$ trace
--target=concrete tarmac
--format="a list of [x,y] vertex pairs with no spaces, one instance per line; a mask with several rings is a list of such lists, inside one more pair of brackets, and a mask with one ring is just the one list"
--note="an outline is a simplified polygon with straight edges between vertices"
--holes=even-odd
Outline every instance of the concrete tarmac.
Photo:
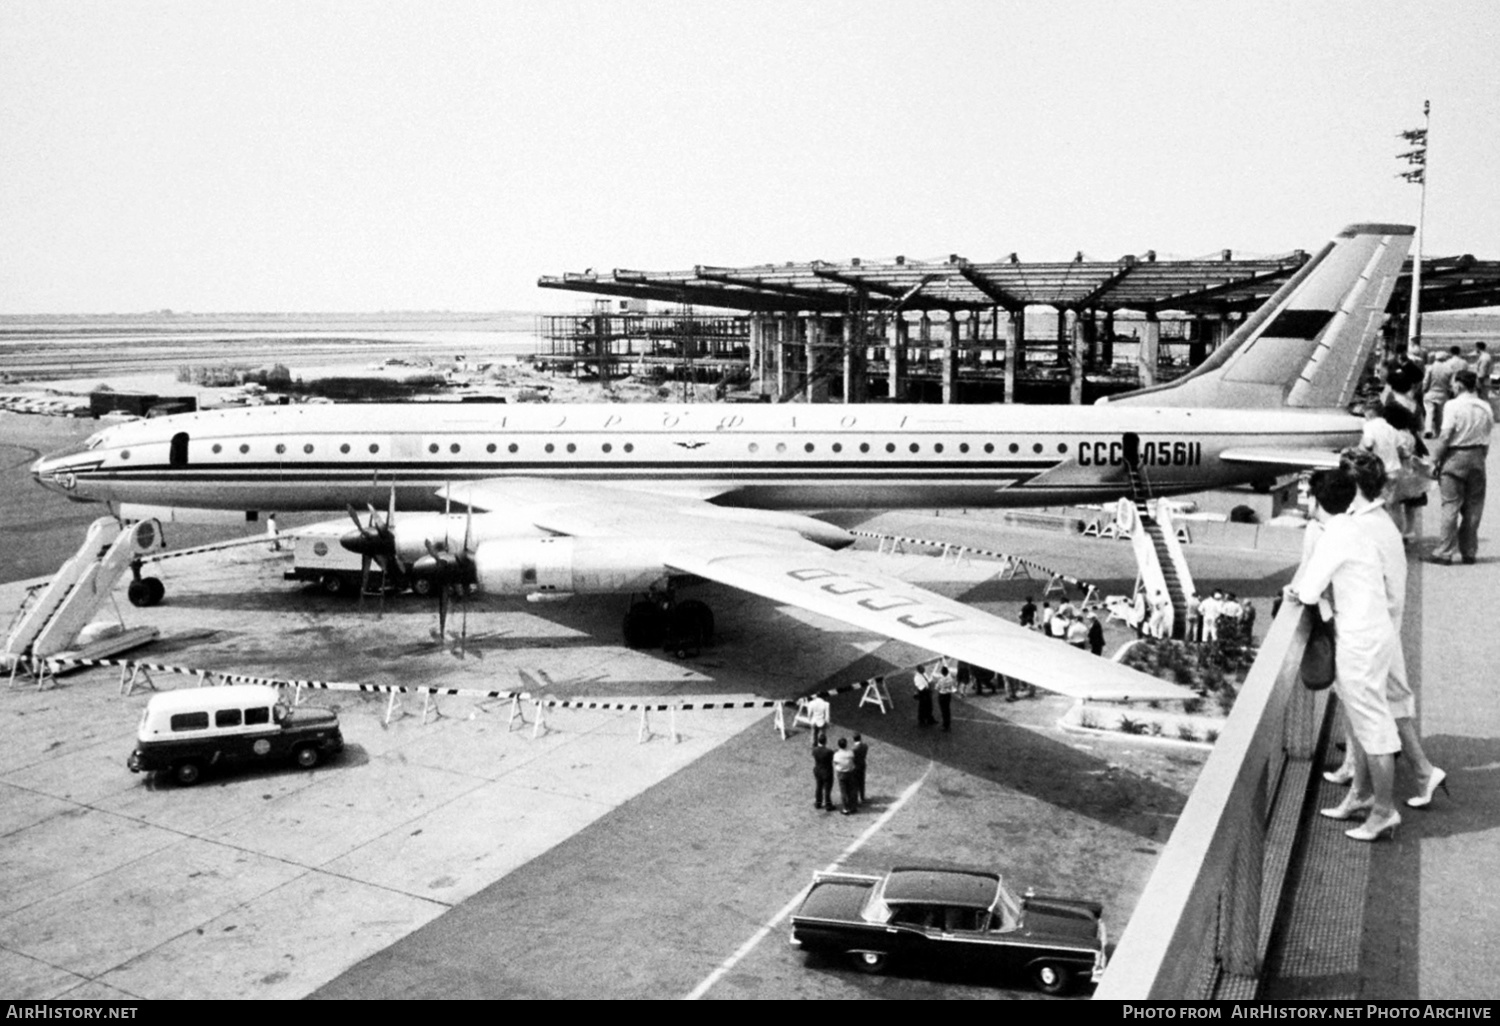
[[[781,740],[767,710],[679,714],[675,742],[661,713],[642,744],[638,713],[553,710],[541,735],[510,724],[507,703],[447,697],[433,723],[408,714],[383,727],[384,696],[313,690],[309,701],[338,708],[349,750],[311,773],[289,767],[213,776],[191,790],[150,782],[123,767],[146,694],[119,695],[119,671],[98,669],[67,676],[45,691],[19,678],[0,699],[0,992],[29,999],[350,996],[684,996],[721,969],[707,996],[1028,995],[984,980],[870,979],[838,965],[813,964],[786,946],[784,923],[745,947],[818,870],[840,859],[872,869],[918,860],[1001,867],[1019,886],[1102,899],[1114,933],[1124,924],[1201,763],[1199,748],[1076,737],[1056,725],[1070,703],[1052,695],[1010,706],[996,696],[960,699],[952,735],[917,730],[907,688],[895,685],[896,708],[884,715],[847,694],[834,702],[835,733],[861,728],[872,740],[872,813],[901,808],[853,849],[878,815],[845,817],[813,811],[806,732]],[[164,562],[167,601],[147,611],[115,599],[127,623],[159,626],[164,638],[138,656],[151,662],[303,679],[509,689],[524,685],[558,698],[744,696],[784,699],[906,667],[928,654],[815,616],[709,585],[694,591],[715,607],[722,640],[696,661],[616,645],[623,603],[610,597],[542,608],[475,602],[464,656],[433,638],[434,608],[411,595],[364,608],[280,580],[289,558],[253,546]],[[1034,580],[995,580],[995,564],[857,552],[851,556],[1010,616]],[[1098,542],[1097,559],[1128,560],[1128,545]],[[16,608],[24,584],[0,585],[0,605]],[[161,688],[197,683],[157,673]]]

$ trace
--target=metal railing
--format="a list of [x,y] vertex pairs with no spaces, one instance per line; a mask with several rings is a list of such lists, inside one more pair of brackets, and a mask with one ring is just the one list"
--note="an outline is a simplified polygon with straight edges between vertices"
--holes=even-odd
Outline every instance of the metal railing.
[[[1289,601],[1274,620],[1222,732],[1195,785],[1118,944],[1094,997],[1105,1000],[1197,1000],[1215,997],[1252,997],[1264,961],[1290,849],[1327,712],[1329,691],[1313,692],[1302,686],[1297,675],[1309,632],[1302,606]],[[1270,850],[1267,840],[1274,833],[1281,852]]]

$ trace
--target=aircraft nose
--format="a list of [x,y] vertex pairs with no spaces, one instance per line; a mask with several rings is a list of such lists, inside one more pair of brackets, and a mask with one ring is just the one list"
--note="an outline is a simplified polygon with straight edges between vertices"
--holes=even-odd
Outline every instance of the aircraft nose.
[[54,463],[51,457],[44,456],[37,459],[30,467],[30,473],[36,483],[50,489],[54,487],[54,476],[55,472]]
[[45,455],[36,460],[30,467],[30,472],[35,482],[45,489],[62,494],[71,499],[86,501],[76,493],[77,479],[73,471],[70,458],[77,453],[69,451]]

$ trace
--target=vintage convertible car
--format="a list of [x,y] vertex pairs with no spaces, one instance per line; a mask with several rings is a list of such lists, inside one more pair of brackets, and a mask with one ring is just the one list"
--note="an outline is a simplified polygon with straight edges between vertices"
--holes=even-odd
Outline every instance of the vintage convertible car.
[[1000,976],[1025,974],[1043,993],[1059,994],[1080,978],[1097,982],[1106,966],[1106,935],[1100,903],[1027,893],[1018,902],[997,873],[981,870],[901,866],[882,876],[847,873],[817,873],[807,896],[792,917],[791,943],[808,951],[847,953],[864,972],[881,972],[894,960],[966,968]]

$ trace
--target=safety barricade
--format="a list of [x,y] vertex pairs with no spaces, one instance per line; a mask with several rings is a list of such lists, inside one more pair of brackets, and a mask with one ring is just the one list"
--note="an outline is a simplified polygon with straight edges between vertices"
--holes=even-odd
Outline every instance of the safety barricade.
[[1097,593],[1091,583],[1071,575],[1065,574],[1029,559],[993,550],[907,536],[900,536],[859,529],[850,529],[850,534],[877,540],[877,551],[881,554],[903,552],[905,544],[940,549],[940,562],[946,562],[951,557],[955,566],[974,557],[993,559],[1000,563],[999,576],[1003,579],[1034,578],[1046,580],[1044,594],[1059,592],[1066,594],[1065,584],[1077,588],[1085,593],[1084,605],[1088,605],[1091,597],[1097,602]]
[[[400,701],[407,696],[423,695],[422,724],[431,716],[442,717],[436,699],[444,696],[502,700],[510,703],[508,729],[527,722],[524,704],[531,706],[532,738],[540,737],[547,728],[546,712],[553,709],[640,712],[639,742],[643,743],[655,736],[649,714],[667,713],[667,734],[674,742],[681,741],[675,718],[678,712],[775,709],[779,732],[786,737],[783,710],[795,700],[771,699],[662,701],[542,698],[529,692],[420,685],[395,685],[280,678],[227,671],[209,670],[130,660],[54,657],[38,661],[35,672],[53,675],[60,668],[120,668],[120,694],[127,696],[138,690],[158,690],[152,674],[170,674],[194,678],[199,686],[258,684],[293,690],[292,702],[299,705],[304,691],[321,690],[389,695],[383,722],[388,726],[397,713],[406,714]],[[872,686],[869,680],[820,692],[826,696]]]

